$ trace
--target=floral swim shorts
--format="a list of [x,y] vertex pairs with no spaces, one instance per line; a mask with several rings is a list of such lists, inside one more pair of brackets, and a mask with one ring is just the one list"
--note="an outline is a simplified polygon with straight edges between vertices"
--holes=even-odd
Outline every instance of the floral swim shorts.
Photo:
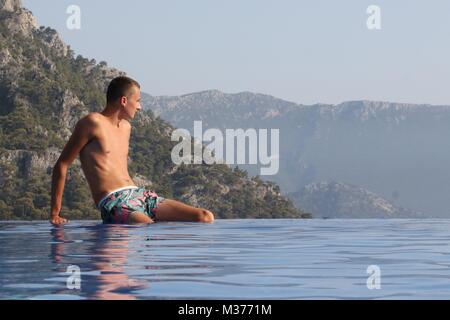
[[146,213],[153,221],[156,217],[155,215],[159,205],[165,200],[163,197],[159,197],[156,193],[143,188],[133,187],[127,187],[115,191],[109,194],[100,201],[97,207],[101,212],[103,223],[108,224],[123,224],[127,223],[127,220],[130,215],[136,212]]

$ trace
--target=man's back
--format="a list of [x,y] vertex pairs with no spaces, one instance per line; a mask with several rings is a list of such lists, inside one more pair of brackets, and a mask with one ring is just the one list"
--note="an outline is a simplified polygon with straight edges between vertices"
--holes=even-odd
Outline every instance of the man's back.
[[89,184],[94,200],[97,204],[105,194],[124,186],[135,186],[128,172],[128,164],[129,142],[131,130],[131,126],[128,121],[122,120],[118,126],[113,125],[108,118],[98,113],[92,113],[79,121],[87,123],[86,127],[90,130],[91,139],[83,148],[80,153],[80,159],[84,173]]

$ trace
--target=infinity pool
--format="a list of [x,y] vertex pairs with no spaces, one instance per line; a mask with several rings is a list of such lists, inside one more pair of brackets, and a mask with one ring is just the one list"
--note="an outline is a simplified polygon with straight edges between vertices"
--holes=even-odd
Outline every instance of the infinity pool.
[[119,226],[105,226],[97,222],[74,222],[62,228],[54,228],[46,222],[28,223],[21,222],[13,223],[0,222],[0,299],[398,299],[450,299],[450,220],[217,220],[213,225],[186,223],[160,223],[145,227]]

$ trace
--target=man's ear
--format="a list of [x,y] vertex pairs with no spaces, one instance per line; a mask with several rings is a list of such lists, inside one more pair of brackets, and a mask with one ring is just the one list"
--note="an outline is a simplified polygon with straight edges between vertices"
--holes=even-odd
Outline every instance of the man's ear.
[[125,106],[127,102],[127,97],[126,96],[122,96],[120,99],[120,102],[122,106]]

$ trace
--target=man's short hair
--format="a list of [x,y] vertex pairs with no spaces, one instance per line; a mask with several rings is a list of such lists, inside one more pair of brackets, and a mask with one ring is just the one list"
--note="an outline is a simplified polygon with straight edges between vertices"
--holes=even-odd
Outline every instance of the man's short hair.
[[122,76],[116,78],[111,81],[108,87],[107,94],[107,103],[111,103],[119,99],[124,96],[128,97],[131,92],[131,89],[135,86],[139,88],[140,90],[140,84],[136,81],[128,77]]

